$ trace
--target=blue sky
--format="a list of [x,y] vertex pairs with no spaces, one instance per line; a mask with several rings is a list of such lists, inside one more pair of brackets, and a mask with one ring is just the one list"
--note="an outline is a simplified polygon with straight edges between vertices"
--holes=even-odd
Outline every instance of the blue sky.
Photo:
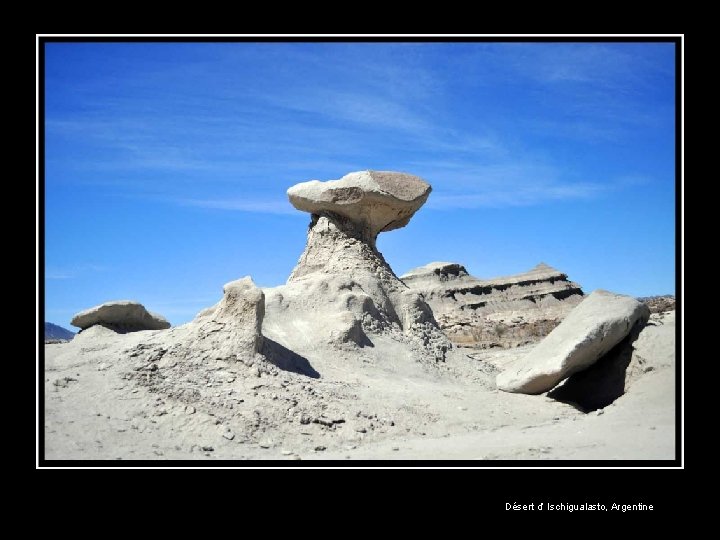
[[178,325],[220,298],[223,284],[249,274],[261,287],[283,284],[303,249],[309,216],[292,209],[284,193],[289,186],[308,179],[332,180],[357,169],[396,170],[421,175],[433,185],[431,197],[406,228],[380,235],[377,245],[398,275],[434,260],[462,262],[478,278],[522,272],[542,261],[561,269],[588,292],[598,287],[633,295],[675,293],[674,52],[673,44],[531,43],[357,43],[353,44],[233,43],[46,43],[45,320],[68,326],[73,313],[108,300],[134,298]]

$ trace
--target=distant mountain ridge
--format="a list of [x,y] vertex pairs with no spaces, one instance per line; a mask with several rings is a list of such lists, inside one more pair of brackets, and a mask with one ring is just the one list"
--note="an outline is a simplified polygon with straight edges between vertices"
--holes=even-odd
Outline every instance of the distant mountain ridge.
[[74,339],[75,333],[62,327],[52,323],[45,322],[45,340],[54,339],[69,340]]

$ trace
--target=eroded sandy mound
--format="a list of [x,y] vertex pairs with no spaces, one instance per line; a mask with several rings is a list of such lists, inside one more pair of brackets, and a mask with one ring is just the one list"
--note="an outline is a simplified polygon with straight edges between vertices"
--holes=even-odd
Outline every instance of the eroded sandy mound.
[[[476,351],[452,349],[444,363],[419,364],[403,345],[383,336],[374,345],[358,352],[324,351],[309,346],[300,354],[278,347],[274,363],[260,357],[238,361],[207,359],[170,360],[160,343],[150,345],[138,333],[106,335],[95,341],[90,334],[66,344],[47,345],[46,398],[46,457],[52,459],[347,459],[606,459],[672,459],[674,455],[674,319],[655,315],[633,344],[620,398],[587,415],[566,397],[533,396],[500,392],[493,386],[496,375],[510,363],[533,348]],[[584,397],[599,392],[606,379],[592,380],[583,392]]]

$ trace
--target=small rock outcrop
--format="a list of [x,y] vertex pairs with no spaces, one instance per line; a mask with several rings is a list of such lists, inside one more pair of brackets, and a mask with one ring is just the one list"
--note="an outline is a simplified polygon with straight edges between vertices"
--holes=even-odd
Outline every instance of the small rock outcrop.
[[600,290],[596,290],[581,303],[542,341],[524,357],[497,376],[497,385],[499,389],[509,392],[536,394],[550,390],[566,378],[591,366],[625,338],[637,324],[642,325],[648,320],[650,313],[648,307],[631,297]]
[[471,276],[462,264],[447,262],[435,262],[415,269],[401,276],[401,280],[413,290],[421,293],[430,306],[439,325],[450,339],[457,345],[476,348],[511,347],[537,342],[553,330],[568,313],[583,299],[583,293],[579,285],[568,280],[567,275],[543,263],[524,273],[511,276],[488,279],[479,279]]
[[101,325],[120,333],[148,330],[160,330],[169,328],[170,324],[165,318],[158,314],[150,312],[140,303],[133,301],[112,301],[87,309],[76,314],[71,321],[72,325],[84,330],[95,325]]
[[431,310],[418,292],[410,290],[395,274],[375,246],[378,233],[404,227],[426,200],[431,190],[430,185],[420,178],[405,173],[366,171],[348,174],[339,180],[324,182],[314,181],[301,183],[288,189],[289,200],[297,209],[311,213],[306,247],[285,286],[267,290],[268,329],[304,326],[322,341],[338,345],[346,344],[363,347],[373,345],[368,333],[402,334],[417,341],[424,348],[432,351],[437,359],[442,359],[450,344],[438,327]]
[[[174,327],[166,332],[160,332],[152,334],[126,351],[140,363],[133,370],[145,374],[148,369],[157,374],[156,369],[163,374],[164,385],[180,384],[190,391],[185,383],[189,373],[204,370],[214,370],[213,365],[218,362],[228,365],[241,365],[251,366],[256,363],[269,365],[262,356],[265,341],[261,332],[264,315],[264,293],[255,285],[249,276],[226,284],[223,288],[223,297],[217,304],[203,310],[189,323]],[[82,339],[84,334],[94,333],[96,328],[108,332],[105,328],[97,326],[80,335],[77,339]],[[105,341],[109,336],[96,333],[96,337]],[[148,380],[148,384],[158,384],[160,379]]]
[[212,351],[217,357],[226,358],[238,355],[259,353],[262,347],[262,324],[265,312],[265,297],[263,291],[255,285],[251,277],[248,276],[226,284],[223,288],[224,298],[213,307],[204,310],[189,324],[193,331],[186,340],[190,349],[201,351]]

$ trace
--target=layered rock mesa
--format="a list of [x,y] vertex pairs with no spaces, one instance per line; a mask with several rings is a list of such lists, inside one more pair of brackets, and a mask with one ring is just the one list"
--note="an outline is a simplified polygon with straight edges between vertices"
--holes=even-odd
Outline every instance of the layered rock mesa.
[[382,333],[405,337],[417,342],[434,355],[436,360],[442,359],[450,343],[440,330],[430,309],[419,293],[410,289],[397,277],[376,247],[377,234],[405,226],[428,198],[432,187],[419,177],[404,173],[384,171],[362,171],[348,174],[338,180],[322,182],[315,180],[298,184],[288,189],[288,197],[293,207],[311,214],[306,246],[286,285],[265,290],[267,318],[263,329],[282,337],[294,330],[308,341],[312,338],[329,343],[357,346],[373,345],[367,334]]
[[479,279],[470,275],[462,264],[436,262],[412,270],[399,278],[412,289],[421,293],[430,306],[439,325],[453,342],[462,346],[485,348],[500,347],[506,348],[537,342],[552,331],[583,298],[583,293],[579,285],[568,280],[567,275],[543,263],[522,274],[491,279]]

